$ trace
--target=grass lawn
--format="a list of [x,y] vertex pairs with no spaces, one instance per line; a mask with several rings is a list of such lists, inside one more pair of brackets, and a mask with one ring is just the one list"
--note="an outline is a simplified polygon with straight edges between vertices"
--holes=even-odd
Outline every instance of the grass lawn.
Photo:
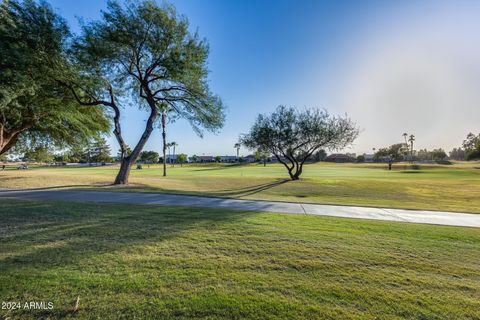
[[98,187],[112,182],[119,167],[73,168],[34,168],[25,171],[12,169],[0,172],[0,188],[73,187],[93,187],[110,190],[175,193],[250,199],[332,204],[455,211],[480,213],[480,162],[466,163],[459,162],[449,166],[436,165],[420,166],[419,170],[405,170],[407,164],[397,164],[392,171],[386,170],[386,165],[368,164],[339,164],[323,163],[306,165],[301,181],[286,181],[287,173],[284,167],[278,164],[260,165],[224,165],[218,164],[177,166],[168,168],[168,176],[163,178],[161,166],[156,165],[140,170],[132,169],[131,185],[125,188]]
[[[123,205],[108,205],[2,200],[0,211],[0,297],[2,301],[53,301],[53,310],[0,310],[0,318],[19,319],[75,318],[80,319],[185,319],[189,318],[224,319],[480,319],[480,229],[421,225],[267,213],[225,212],[221,210]],[[79,310],[73,313],[76,297],[80,297]]]

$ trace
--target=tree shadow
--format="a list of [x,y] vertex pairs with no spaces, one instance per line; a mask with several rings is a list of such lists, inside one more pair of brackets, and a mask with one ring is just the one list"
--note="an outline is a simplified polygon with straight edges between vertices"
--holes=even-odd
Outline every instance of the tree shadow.
[[218,166],[203,168],[199,168],[192,171],[210,171],[223,170],[232,168],[237,167],[241,167],[248,166],[251,164],[249,163],[235,163],[231,164],[219,165]]
[[[163,242],[180,237],[189,231],[208,228],[224,223],[230,223],[254,214],[253,212],[231,211],[226,212],[220,209],[184,207],[167,207],[143,205],[78,203],[18,200],[2,202],[0,213],[0,240],[2,244],[2,255],[0,259],[0,278],[11,279],[2,284],[2,297],[6,301],[31,298],[45,294],[25,282],[60,270],[77,270],[88,269],[99,262],[98,269],[105,263],[105,255],[113,257],[112,265],[104,266],[114,271],[117,265],[121,268],[124,262],[121,256],[140,253],[144,248],[159,246]],[[74,315],[62,302],[63,306],[54,310],[37,310],[36,315],[43,317],[61,318]],[[56,280],[47,286],[56,286]],[[65,283],[68,296],[69,285]],[[24,272],[31,269],[32,274]],[[22,293],[26,288],[28,292]],[[158,255],[163,255],[159,250]]]
[[[171,189],[156,187],[145,184],[138,184],[134,186],[130,185],[122,188],[123,189],[115,189],[115,191],[123,190],[126,192],[132,191],[137,192],[167,194],[186,195],[210,197],[235,198],[239,198],[256,194],[270,189],[281,185],[290,181],[292,181],[288,179],[282,179],[267,183],[251,186],[241,188],[217,190],[211,191],[187,191],[175,189]],[[110,187],[106,186],[106,189],[102,189],[105,191],[108,191]]]
[[112,184],[77,184],[75,185],[70,185],[50,186],[46,187],[26,188],[20,188],[0,189],[0,194],[3,193],[15,192],[28,191],[32,191],[53,190],[57,190],[75,188],[85,188],[98,187],[109,186]]
[[235,189],[220,190],[213,193],[219,196],[236,197],[243,197],[256,194],[263,191],[279,186],[290,181],[291,180],[285,179],[281,180],[280,180],[269,183],[262,184],[254,186]]
[[401,174],[423,174],[427,173],[425,171],[415,170],[403,170],[405,171],[400,171]]

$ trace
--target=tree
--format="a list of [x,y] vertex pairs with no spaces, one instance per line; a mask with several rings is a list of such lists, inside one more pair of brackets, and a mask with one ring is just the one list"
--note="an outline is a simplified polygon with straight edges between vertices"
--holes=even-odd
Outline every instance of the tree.
[[399,161],[403,161],[405,152],[404,153],[405,147],[406,146],[402,143],[398,143],[392,145],[387,148],[380,148],[375,152],[374,157],[375,161],[378,161],[382,159],[387,160],[391,157],[391,161],[397,162]]
[[239,151],[241,147],[241,143],[238,142],[234,144],[234,148],[236,149],[236,155],[238,161],[239,158]]
[[218,156],[218,154],[215,158],[215,162],[221,162],[221,156]]
[[119,149],[117,153],[116,160],[114,161],[121,161],[121,159],[125,156],[130,155],[132,151],[130,147],[127,144],[125,150]]
[[181,153],[180,155],[179,153],[177,160],[181,165],[182,167],[183,165],[183,163],[187,161],[187,156],[185,154]]
[[365,162],[365,156],[363,155],[358,155],[356,158],[356,162],[359,163],[361,163]]
[[22,2],[11,0],[0,3],[0,155],[6,152],[20,142],[31,147],[49,145],[64,147],[108,130],[108,122],[100,107],[93,107],[78,106],[68,91],[55,80],[65,71],[66,59],[65,49],[69,36],[69,29],[65,21],[53,11],[48,3],[28,0]]
[[94,162],[95,163],[111,162],[112,158],[110,154],[111,152],[110,146],[106,142],[105,138],[101,137],[94,137],[91,142],[90,142],[88,147],[89,161],[90,163]]
[[172,111],[166,103],[162,103],[161,105],[160,103],[161,117],[162,141],[162,150],[163,158],[162,156],[163,170],[163,176],[167,175],[166,155],[166,151],[169,146],[167,142],[166,141],[166,125],[167,115],[168,111]]
[[415,140],[415,136],[412,134],[411,134],[408,141],[410,142],[410,161],[414,162],[413,161],[413,153],[414,151],[413,144]]
[[286,168],[292,180],[298,180],[302,172],[305,161],[311,157],[313,153],[322,148],[341,149],[349,145],[355,140],[359,133],[354,123],[347,117],[332,116],[326,111],[321,111],[317,109],[307,109],[300,111],[292,107],[279,106],[271,115],[259,115],[250,132],[241,136],[240,140],[243,145],[250,149],[261,149],[274,155]]
[[466,159],[467,160],[476,160],[480,159],[480,149],[476,149],[471,151],[467,154]]
[[65,152],[65,160],[66,162],[75,163],[84,163],[88,162],[88,156],[86,151],[88,147],[88,143],[84,142],[86,143],[78,144],[71,146],[67,152]]
[[447,155],[445,151],[441,148],[437,149],[435,149],[431,152],[433,160],[438,161],[445,160],[447,157]]
[[270,161],[269,156],[270,156],[269,153],[264,151],[260,150],[260,159],[262,162],[265,168],[267,161]]
[[449,158],[455,160],[465,160],[466,156],[466,153],[464,149],[460,148],[455,148],[450,151],[449,154]]
[[480,134],[476,135],[472,133],[469,133],[464,141],[463,140],[462,146],[466,153],[466,160],[471,160],[480,159]]
[[48,163],[53,162],[54,158],[54,156],[52,150],[47,146],[38,146],[33,149],[28,150],[24,155],[23,157],[23,161],[37,162],[42,163]]
[[146,163],[154,163],[158,162],[159,158],[159,154],[157,152],[153,151],[142,151],[139,157],[139,161]]
[[76,40],[73,50],[76,67],[82,70],[84,77],[80,80],[65,83],[81,105],[103,105],[114,110],[115,135],[121,149],[125,151],[125,145],[120,126],[120,109],[118,104],[122,93],[129,94],[138,107],[148,110],[149,114],[142,135],[129,155],[124,154],[115,184],[127,184],[131,168],[148,140],[154,128],[154,124],[166,106],[177,116],[189,121],[196,133],[202,136],[202,129],[216,131],[224,125],[224,109],[221,99],[210,92],[207,81],[208,72],[207,68],[208,46],[205,40],[200,40],[197,34],[191,34],[188,30],[188,22],[185,17],[177,15],[175,8],[167,4],[160,6],[154,1],[129,2],[125,8],[116,1],[109,1],[101,20],[83,26],[83,35]]
[[[173,149],[173,154],[172,158],[174,158],[175,156],[175,149],[178,145],[179,144],[174,141],[173,141],[169,143],[171,144],[170,145]],[[172,161],[172,166],[174,166],[174,164],[177,160],[178,162],[178,159],[172,160],[174,159],[170,160]]]
[[418,150],[416,158],[420,161],[430,160],[431,161],[440,161],[445,160],[446,157],[447,159],[447,155],[443,149],[439,148],[438,149],[434,149],[431,151],[426,150],[428,149]]
[[325,150],[323,149],[322,149],[318,150],[318,151],[314,153],[314,160],[318,162],[320,161],[324,161],[327,156],[327,154]]
[[198,160],[198,156],[194,154],[191,158],[194,163],[196,163]]
[[254,154],[254,158],[255,162],[260,162],[261,160],[265,167],[269,156],[268,152],[266,152],[260,149],[257,149]]

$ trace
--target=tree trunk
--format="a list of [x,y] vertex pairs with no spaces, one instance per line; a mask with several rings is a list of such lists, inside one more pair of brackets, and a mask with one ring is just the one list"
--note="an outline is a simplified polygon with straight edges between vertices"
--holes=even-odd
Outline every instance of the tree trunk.
[[294,175],[293,174],[292,180],[299,180],[300,178],[301,173],[302,175],[302,170],[300,169],[301,170],[297,170]]
[[3,132],[0,138],[0,155],[2,155],[9,151],[15,144],[17,142],[20,132],[19,132],[15,134],[7,134]]
[[130,155],[129,157],[125,157],[121,160],[121,164],[120,169],[118,173],[114,182],[115,185],[124,185],[128,184],[129,175],[131,170],[132,163]]
[[120,147],[121,155],[121,160],[123,163],[123,159],[129,156],[127,152],[128,147],[123,138],[121,129],[120,120],[120,110],[116,105],[112,103],[112,107],[114,110],[115,115],[114,116],[113,121],[114,119],[114,130],[113,132],[115,136]]
[[166,123],[166,115],[165,111],[162,111],[162,116],[161,120],[162,126],[162,130],[163,148],[163,176],[166,176],[167,174],[167,170],[166,151],[166,129],[165,131]]
[[[173,156],[172,157],[176,156],[175,155],[175,144],[173,147]],[[175,162],[176,161],[172,159],[172,167],[174,167]]]
[[19,137],[21,133],[31,128],[31,124],[29,122],[25,122],[27,123],[24,123],[19,127],[11,129],[12,130],[7,130],[4,123],[0,123],[0,155],[2,155],[9,151],[17,142]]
[[122,159],[121,166],[119,171],[115,179],[114,184],[117,185],[124,185],[128,184],[129,176],[131,170],[131,166],[135,163],[138,157],[144,146],[148,140],[153,130],[153,125],[158,116],[158,112],[154,102],[149,103],[151,108],[151,112],[149,117],[147,121],[145,129],[142,135],[134,149],[132,151],[130,155]]
[[[300,163],[299,163],[296,161],[295,165],[291,170],[289,173],[292,180],[300,180],[300,175],[302,174],[303,170],[303,161]],[[295,171],[293,174],[291,173],[294,171]]]

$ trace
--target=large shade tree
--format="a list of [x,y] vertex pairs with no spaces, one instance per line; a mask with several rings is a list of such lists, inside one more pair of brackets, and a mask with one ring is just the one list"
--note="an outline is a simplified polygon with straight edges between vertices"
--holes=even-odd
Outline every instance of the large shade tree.
[[[223,105],[219,97],[211,93],[207,81],[207,71],[208,44],[196,34],[189,33],[187,19],[177,14],[174,7],[167,4],[160,6],[154,1],[130,2],[125,7],[116,1],[109,1],[107,10],[103,14],[101,20],[83,26],[82,36],[76,41],[73,51],[77,68],[83,71],[84,76],[81,80],[63,82],[72,90],[81,105],[105,105],[114,111],[115,134],[123,154],[120,169],[114,184],[127,184],[131,167],[135,162],[154,129],[154,125],[166,107],[178,117],[188,120],[196,132],[201,135],[203,129],[214,131],[222,127],[224,120]],[[120,125],[120,104],[128,99],[138,107],[147,110],[149,115],[146,121],[142,135],[130,153],[125,153],[126,145],[122,136]]]
[[480,159],[480,134],[476,135],[472,133],[469,133],[464,141],[463,140],[462,146],[466,153],[466,160],[473,160]]
[[5,153],[15,146],[21,145],[35,148],[34,143],[65,146],[108,130],[108,121],[104,116],[101,107],[87,108],[76,103],[70,93],[55,80],[64,72],[66,64],[65,49],[69,36],[69,29],[64,20],[56,14],[47,3],[28,0],[22,2],[10,0],[0,3],[0,155]]
[[259,150],[273,154],[279,162],[285,166],[292,180],[298,180],[302,172],[304,163],[320,148],[333,150],[345,148],[353,142],[358,135],[359,131],[353,122],[347,117],[332,116],[326,110],[310,109],[298,110],[292,107],[280,106],[270,115],[259,115],[250,132],[240,137],[240,142],[248,148],[254,150]]

